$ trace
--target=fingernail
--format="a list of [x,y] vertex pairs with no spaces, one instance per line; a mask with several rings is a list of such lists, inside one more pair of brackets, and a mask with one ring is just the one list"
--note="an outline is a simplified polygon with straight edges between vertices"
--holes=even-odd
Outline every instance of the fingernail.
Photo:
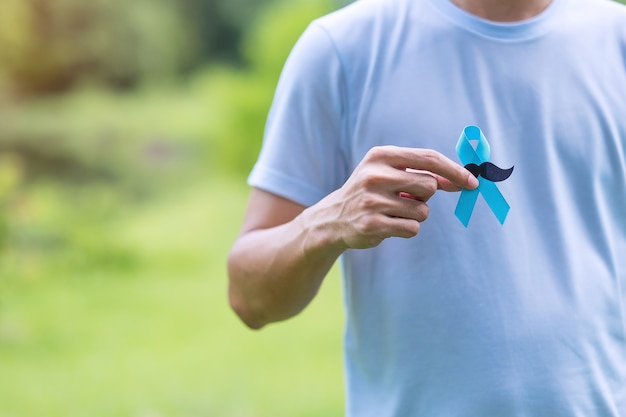
[[473,175],[471,174],[470,173],[468,182],[472,189],[478,187],[479,183],[478,179]]

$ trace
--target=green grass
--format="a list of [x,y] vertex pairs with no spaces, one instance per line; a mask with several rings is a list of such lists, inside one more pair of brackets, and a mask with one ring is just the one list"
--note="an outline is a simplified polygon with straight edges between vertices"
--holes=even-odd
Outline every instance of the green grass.
[[239,322],[227,305],[225,263],[228,248],[235,238],[243,212],[247,191],[243,184],[222,178],[190,187],[139,211],[135,210],[109,224],[107,233],[135,249],[140,261],[129,270],[101,268],[70,270],[41,275],[36,279],[5,278],[0,297],[0,417],[79,417],[87,416],[171,417],[341,416],[343,411],[341,340],[343,316],[338,275],[334,270],[311,306],[299,316],[287,322],[272,325],[259,332],[250,331]]

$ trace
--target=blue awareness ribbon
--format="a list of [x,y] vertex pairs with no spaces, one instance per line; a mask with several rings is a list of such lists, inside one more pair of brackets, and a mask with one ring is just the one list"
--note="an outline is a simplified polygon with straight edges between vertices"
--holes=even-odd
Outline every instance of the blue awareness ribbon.
[[[510,207],[494,182],[488,180],[480,176],[478,178],[479,184],[477,188],[473,190],[462,189],[455,211],[455,215],[466,228],[469,223],[479,194],[482,194],[489,207],[501,224],[503,225],[509,211]],[[475,126],[466,126],[463,131],[456,146],[456,152],[463,165],[472,163],[478,165],[489,161],[491,152],[489,144],[487,140],[479,127]],[[470,141],[478,141],[475,149]]]

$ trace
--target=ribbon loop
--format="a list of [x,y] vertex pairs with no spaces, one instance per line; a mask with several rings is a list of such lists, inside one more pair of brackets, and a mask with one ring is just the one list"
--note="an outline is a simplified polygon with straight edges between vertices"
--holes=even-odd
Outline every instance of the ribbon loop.
[[[503,224],[508,214],[510,207],[494,182],[478,176],[479,186],[473,190],[464,189],[462,191],[455,210],[455,215],[465,227],[467,227],[475,206],[479,194],[482,194],[489,207],[501,224]],[[479,127],[475,126],[467,126],[463,131],[456,146],[456,152],[463,165],[472,164],[480,165],[485,162],[489,162],[491,151],[489,144],[487,140]],[[471,141],[477,141],[475,149]]]

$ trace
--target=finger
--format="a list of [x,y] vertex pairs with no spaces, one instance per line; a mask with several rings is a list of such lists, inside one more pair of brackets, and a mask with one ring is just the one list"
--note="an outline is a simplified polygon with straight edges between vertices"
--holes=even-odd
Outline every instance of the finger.
[[418,170],[407,168],[404,170],[409,173],[423,174],[427,174],[431,176],[436,179],[437,183],[437,189],[442,190],[449,192],[457,192],[462,190],[462,188],[453,183],[449,180],[441,176],[425,170]]
[[400,194],[393,203],[389,205],[388,209],[386,210],[386,214],[392,217],[414,220],[421,222],[425,221],[428,217],[430,213],[430,209],[426,203],[412,196],[405,193],[400,193]]
[[434,174],[438,177],[448,181],[438,181],[438,185],[442,185],[442,189],[451,189],[450,184],[456,185],[455,189],[459,188],[475,189],[478,185],[478,181],[474,175],[462,166],[449,159],[444,155],[433,150],[425,149],[419,149],[407,148],[407,158],[414,159],[418,169],[426,170]]
[[460,187],[449,180],[439,175],[422,170],[417,170],[407,169],[407,172],[428,174],[436,180],[437,184],[437,189],[449,192],[457,192],[462,190],[462,187]]
[[467,169],[451,160],[439,152],[430,149],[408,148],[389,146],[385,146],[376,149],[372,154],[372,158],[384,158],[387,163],[398,169],[402,169],[425,170],[444,178],[458,187],[462,188],[473,189],[478,186],[478,181]]
[[401,184],[398,184],[396,188],[396,194],[404,192],[409,194],[414,198],[426,202],[434,195],[438,188],[438,180],[436,175],[425,171],[410,171],[405,174]]
[[439,175],[433,174],[437,181],[439,191],[440,190],[441,190],[449,192],[457,192],[462,190],[462,187],[460,187],[453,183],[449,180]]
[[389,237],[411,238],[417,235],[420,229],[420,222],[413,219],[408,219],[400,217],[387,217],[385,220],[381,221],[381,231],[384,236]]

